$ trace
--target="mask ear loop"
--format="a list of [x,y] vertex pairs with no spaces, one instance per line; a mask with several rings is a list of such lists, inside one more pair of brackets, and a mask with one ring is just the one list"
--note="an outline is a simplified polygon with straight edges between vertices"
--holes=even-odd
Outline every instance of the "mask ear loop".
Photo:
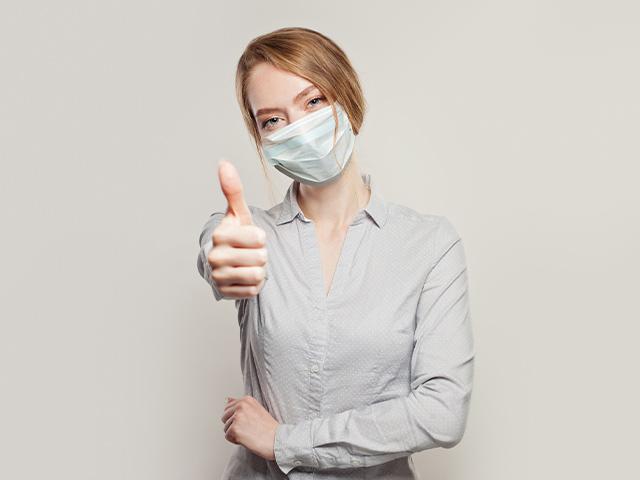
[[[337,142],[337,135],[339,124],[339,120],[336,107],[337,102],[332,103],[332,110],[334,121],[334,125],[333,144],[332,151],[335,151],[335,147]],[[343,167],[339,163],[337,158],[334,153],[333,157],[335,161],[338,168],[340,169]],[[340,106],[342,111],[344,111],[341,106]],[[345,114],[346,116],[346,111]]]
[[[339,125],[339,121],[337,112],[334,103],[332,107],[335,126],[334,129],[333,148],[335,148],[338,129]],[[356,201],[357,210],[360,211],[360,199],[357,188],[354,188],[353,191],[354,197]],[[344,108],[340,105],[341,110],[343,115],[348,122],[348,116]],[[342,168],[338,161],[337,157],[334,154],[334,159],[338,168]],[[366,188],[371,192],[370,185],[366,184]],[[353,156],[353,150],[351,154]],[[345,163],[347,160],[345,158]]]

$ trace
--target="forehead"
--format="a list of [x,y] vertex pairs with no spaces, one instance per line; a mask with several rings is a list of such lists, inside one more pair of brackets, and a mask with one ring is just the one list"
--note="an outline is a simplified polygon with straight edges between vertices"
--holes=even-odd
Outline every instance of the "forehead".
[[267,63],[262,63],[257,65],[252,69],[247,86],[247,97],[253,113],[260,109],[267,108],[276,108],[285,107],[293,104],[295,96],[301,91],[307,87],[314,85],[310,81],[292,73],[281,70]]

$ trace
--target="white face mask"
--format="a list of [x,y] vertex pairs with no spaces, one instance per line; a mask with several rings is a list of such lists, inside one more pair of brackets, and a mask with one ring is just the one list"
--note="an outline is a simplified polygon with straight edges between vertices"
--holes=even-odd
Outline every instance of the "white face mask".
[[266,160],[278,170],[291,178],[300,182],[315,185],[331,181],[340,175],[351,157],[355,141],[355,135],[346,113],[339,104],[335,103],[338,120],[338,126],[335,147],[333,141],[335,125],[331,105],[319,109],[278,130],[263,139],[262,148]]

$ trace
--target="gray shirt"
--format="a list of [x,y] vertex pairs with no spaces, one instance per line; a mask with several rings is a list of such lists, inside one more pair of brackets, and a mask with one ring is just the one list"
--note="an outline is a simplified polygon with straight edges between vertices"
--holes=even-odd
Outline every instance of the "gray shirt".
[[[325,295],[320,253],[313,220],[305,218],[296,200],[296,181],[292,181],[282,201],[268,210],[249,205],[254,223],[266,231],[268,252],[267,279],[257,297],[235,300],[241,341],[241,366],[246,394],[255,397],[278,422],[274,445],[275,461],[267,461],[237,444],[221,478],[228,479],[419,479],[410,454],[435,447],[450,448],[460,442],[466,427],[472,389],[474,353],[466,262],[462,241],[452,223],[445,216],[420,213],[411,208],[385,200],[371,182],[371,173],[361,175],[371,190],[370,202],[355,215],[346,235],[329,292]],[[216,301],[225,298],[215,287],[206,257],[211,248],[211,234],[225,213],[217,210],[205,223],[199,239],[198,271],[211,287]]]

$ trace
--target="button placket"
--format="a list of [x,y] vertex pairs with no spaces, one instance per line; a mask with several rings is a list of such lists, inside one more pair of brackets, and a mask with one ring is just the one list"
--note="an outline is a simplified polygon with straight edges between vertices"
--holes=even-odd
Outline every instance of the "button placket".
[[328,329],[325,308],[325,297],[319,294],[323,292],[323,283],[321,267],[321,260],[314,225],[312,221],[301,224],[301,233],[303,237],[303,245],[305,249],[305,260],[311,288],[310,300],[312,304],[310,321],[312,324],[309,331],[307,354],[309,381],[309,418],[314,418],[320,416],[322,399],[324,388],[322,384],[322,363],[326,352]]

